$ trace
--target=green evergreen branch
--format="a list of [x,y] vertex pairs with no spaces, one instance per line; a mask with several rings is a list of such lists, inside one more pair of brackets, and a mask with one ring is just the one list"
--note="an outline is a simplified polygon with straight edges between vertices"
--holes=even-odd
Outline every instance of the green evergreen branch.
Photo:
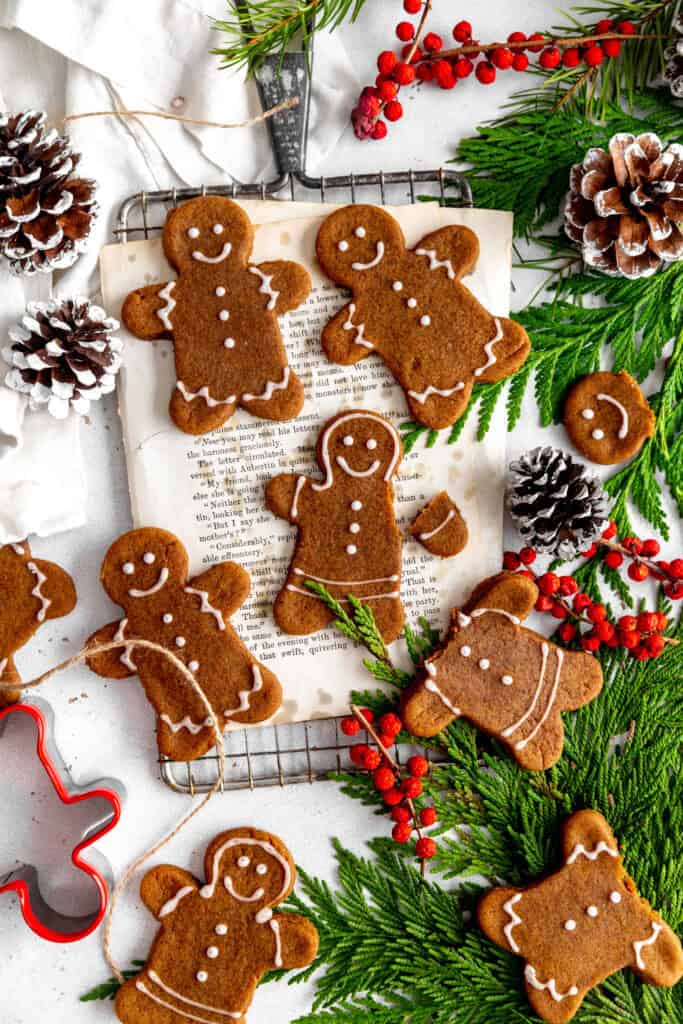
[[[79,1002],[85,1002],[105,1000],[113,1000],[121,986],[117,978],[111,977],[103,983],[99,984],[83,995],[79,997]],[[126,980],[137,976],[145,965],[145,961],[137,960],[131,960],[132,968],[124,970],[122,973]]]

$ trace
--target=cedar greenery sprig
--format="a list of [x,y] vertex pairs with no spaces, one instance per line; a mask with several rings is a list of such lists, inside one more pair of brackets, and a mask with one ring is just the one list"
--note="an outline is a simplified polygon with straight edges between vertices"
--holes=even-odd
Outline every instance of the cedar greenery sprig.
[[[97,985],[78,998],[80,1002],[85,1002],[107,1000],[113,1000],[121,986],[117,978],[111,977],[104,982]],[[145,961],[137,960],[131,960],[132,967],[123,971],[123,975],[126,980],[136,977],[145,966]]]

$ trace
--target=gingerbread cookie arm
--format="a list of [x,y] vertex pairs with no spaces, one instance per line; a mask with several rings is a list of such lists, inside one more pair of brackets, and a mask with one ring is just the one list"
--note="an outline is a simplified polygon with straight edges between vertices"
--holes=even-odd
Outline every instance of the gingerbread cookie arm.
[[298,523],[299,503],[302,491],[306,489],[309,482],[305,476],[294,474],[280,474],[269,481],[266,488],[265,499],[266,506],[274,515],[291,523]]
[[[93,672],[105,678],[121,679],[128,678],[136,674],[134,664],[130,659],[130,653],[128,649],[123,647],[114,649],[88,657],[86,663]],[[86,644],[89,647],[107,643],[117,639],[123,639],[125,635],[126,618],[106,625],[91,635]]]
[[447,226],[425,236],[413,250],[416,255],[428,260],[430,269],[446,275],[450,279],[456,281],[471,273],[476,265],[480,250],[478,237],[471,229],[461,226]]
[[524,328],[516,322],[506,317],[494,318],[494,333],[486,345],[487,364],[476,372],[477,381],[483,383],[491,383],[507,378],[523,365],[529,354],[531,347],[531,342]]
[[41,602],[41,607],[38,612],[39,620],[59,618],[69,614],[76,605],[77,598],[75,586],[71,577],[64,569],[52,562],[38,559],[31,559],[27,564],[37,580],[33,593]]
[[342,365],[352,365],[367,357],[374,350],[375,344],[365,337],[365,326],[359,317],[356,304],[352,302],[340,310],[327,324],[323,330],[321,337],[322,347],[328,359],[332,362]]
[[629,966],[644,982],[662,987],[672,987],[678,982],[683,974],[683,952],[679,938],[658,914],[653,914],[648,908],[643,911],[642,936],[633,942],[633,961]]
[[319,935],[313,923],[305,917],[286,912],[275,914],[271,920],[279,937],[279,953],[277,966],[286,969],[305,967],[312,963],[317,954],[319,945]]
[[199,882],[191,873],[173,865],[158,865],[146,874],[141,883],[140,890],[141,897],[145,905],[157,919],[164,920],[176,910],[182,899],[199,889]]
[[584,652],[564,651],[564,670],[562,676],[562,688],[558,703],[562,710],[576,710],[591,702],[601,691],[603,684],[603,673],[599,662],[594,656]]
[[196,593],[202,604],[202,610],[211,613],[215,618],[220,629],[224,628],[223,616],[229,618],[246,600],[250,591],[250,574],[235,562],[226,562],[214,566],[188,582],[185,588],[186,592]]
[[514,911],[514,907],[520,900],[522,891],[511,887],[498,886],[490,890],[480,899],[476,909],[477,920],[480,928],[489,939],[508,952],[519,953],[520,948],[515,935],[514,930],[519,921],[519,915]]
[[261,286],[259,290],[267,296],[267,309],[273,312],[275,316],[280,316],[289,311],[297,308],[307,297],[311,293],[312,284],[310,276],[303,266],[291,261],[278,260],[252,265],[249,269],[261,278]]
[[141,340],[153,340],[172,336],[172,326],[171,315],[176,303],[173,296],[176,281],[171,281],[139,288],[129,294],[125,300],[122,309],[122,319],[127,329]]
[[534,582],[519,574],[501,572],[482,581],[476,586],[462,610],[467,614],[478,608],[493,608],[510,614],[522,621],[530,615],[538,598],[538,590]]

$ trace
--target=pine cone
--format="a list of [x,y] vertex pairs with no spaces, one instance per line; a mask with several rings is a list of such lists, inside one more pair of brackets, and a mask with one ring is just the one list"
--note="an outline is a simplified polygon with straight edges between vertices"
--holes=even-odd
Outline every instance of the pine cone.
[[114,390],[116,375],[120,367],[122,342],[111,333],[119,328],[119,322],[107,316],[103,310],[82,297],[69,300],[30,303],[21,323],[8,329],[13,345],[3,350],[4,359],[13,367],[4,379],[7,386],[30,396],[30,408],[35,409],[47,405],[48,412],[59,419],[67,417],[70,407],[82,415],[88,413],[91,402]]
[[665,51],[664,57],[667,62],[664,74],[664,80],[669,86],[672,96],[677,99],[683,99],[683,11],[672,25],[672,31],[677,33],[678,37],[675,43]]
[[609,275],[635,279],[653,274],[666,262],[674,262],[683,258],[683,233],[676,224],[683,221],[683,145],[673,143],[665,151],[659,138],[653,132],[637,136],[621,132],[611,139],[608,153],[599,148],[590,149],[582,164],[573,166],[570,177],[570,188],[565,209],[565,230],[568,236],[582,248],[583,259],[587,265]]
[[608,498],[599,480],[587,472],[586,468],[566,453],[548,446],[535,448],[511,464],[506,497],[508,509],[517,528],[528,545],[540,551],[549,551],[564,559],[570,559],[589,547],[601,534],[608,524]]
[[10,270],[17,275],[51,271],[71,266],[85,249],[97,209],[94,199],[96,182],[73,176],[81,156],[71,150],[68,139],[59,135],[55,129],[46,130],[46,114],[32,110],[28,110],[14,116],[0,112],[0,255],[9,261]]

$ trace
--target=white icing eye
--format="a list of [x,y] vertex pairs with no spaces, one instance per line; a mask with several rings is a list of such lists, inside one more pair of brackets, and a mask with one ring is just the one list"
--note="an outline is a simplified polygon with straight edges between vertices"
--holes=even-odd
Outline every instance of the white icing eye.
[[349,244],[347,240],[343,240],[338,243],[338,250],[342,252],[346,252],[349,248]]
[[361,528],[357,522],[352,522],[349,527],[349,532],[353,534],[359,533]]
[[488,659],[484,658],[479,661],[479,665],[480,669],[485,670],[487,670],[490,666],[490,662]]
[[502,676],[501,681],[503,685],[507,686],[512,685],[513,681],[513,677],[507,674]]
[[590,905],[586,910],[587,915],[592,918],[597,918],[599,913],[598,908],[594,905]]
[[576,921],[572,919],[568,919],[564,924],[564,929],[569,932],[572,932],[577,928]]
[[352,501],[350,506],[353,511],[357,511],[361,510],[363,506],[361,501],[357,500],[353,500],[355,501]]
[[204,983],[208,980],[208,973],[205,971],[199,971],[196,975],[197,982]]
[[218,297],[223,297],[226,293],[226,289],[222,286],[218,286],[215,290],[215,295]]
[[398,280],[394,282],[393,281],[392,288],[395,293],[396,292],[400,292],[403,288],[403,282],[402,282]]
[[135,572],[135,568],[134,564],[130,562],[125,562],[122,567],[122,572],[126,575],[131,575]]
[[152,564],[156,561],[156,557],[154,553],[150,552],[146,552],[143,556],[143,562],[148,565]]
[[407,306],[412,309],[416,307],[417,305],[417,299],[413,297],[412,297],[407,300]]
[[610,900],[614,905],[619,904],[622,900],[621,894],[617,891],[612,891],[610,894]]
[[195,672],[199,669],[199,662],[195,660],[193,660],[189,662],[188,667],[190,671]]
[[218,317],[220,321],[225,322],[228,320],[230,315],[228,310],[224,309],[219,312]]
[[358,238],[366,238],[366,230],[363,226],[358,226],[354,231],[354,235]]
[[431,323],[431,317],[428,315],[423,315],[420,319],[420,325],[426,327],[430,325]]
[[592,437],[597,440],[600,440],[604,438],[604,431],[598,428],[592,431]]
[[463,657],[469,657],[471,653],[471,647],[467,645],[463,645],[460,649],[460,652]]
[[593,410],[589,408],[585,408],[581,413],[582,417],[586,420],[591,420],[594,418],[595,414]]
[[223,923],[220,923],[216,925],[214,930],[216,934],[222,936],[227,934],[228,929],[227,925]]
[[354,443],[354,438],[350,435],[345,435],[343,438],[343,444],[347,447],[351,447]]
[[366,443],[366,448],[369,450],[373,450],[377,448],[377,440],[373,438],[370,438]]
[[173,615],[170,613],[166,613],[162,616],[162,620],[164,624],[169,624],[173,622]]
[[235,346],[235,339],[231,337],[225,339],[223,344],[226,349],[233,349]]
[[237,865],[241,868],[245,868],[249,866],[250,862],[250,857],[243,855],[238,858]]
[[350,544],[346,546],[346,553],[349,555],[354,555],[357,553],[357,549],[356,545],[352,544]]
[[224,225],[217,223],[212,226],[213,235],[218,235],[222,234],[224,230]]
[[210,959],[216,959],[219,955],[219,949],[214,946],[209,946],[206,950],[206,956]]
[[196,239],[200,234],[200,230],[196,227],[190,227],[187,232],[188,237],[192,239]]
[[177,647],[182,648],[184,647],[186,643],[186,639],[182,636],[177,636],[175,639],[175,643]]
[[263,863],[259,863],[256,868],[256,873],[261,876],[265,875],[267,873],[268,869],[267,865]]

